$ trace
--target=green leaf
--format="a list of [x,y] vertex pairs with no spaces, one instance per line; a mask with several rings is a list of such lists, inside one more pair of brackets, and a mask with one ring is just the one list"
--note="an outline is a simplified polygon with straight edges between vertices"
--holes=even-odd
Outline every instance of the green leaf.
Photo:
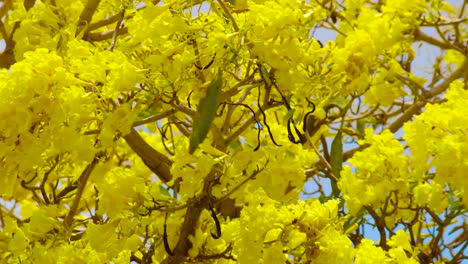
[[359,224],[360,225],[365,221],[363,218],[366,214],[365,215],[365,210],[361,209],[356,215],[351,217],[344,223],[343,228],[345,230],[349,229],[349,228],[355,224]]
[[161,103],[156,103],[146,102],[142,102],[145,104],[151,105],[149,107],[139,113],[136,119],[137,120],[139,121],[152,116],[156,114],[161,107]]
[[283,120],[285,121],[283,122],[286,122],[294,116],[295,109],[289,109],[286,115],[285,115]]
[[215,79],[211,82],[207,88],[207,93],[205,97],[200,100],[193,122],[193,126],[190,138],[189,154],[193,154],[197,148],[203,141],[207,136],[211,126],[216,114],[216,110],[218,105],[223,85],[222,72],[220,71]]
[[449,212],[453,213],[458,211],[463,210],[464,207],[462,202],[460,200],[455,194],[454,191],[450,191],[452,192],[448,192],[449,210]]
[[265,65],[259,64],[260,71],[261,75],[265,82],[267,87],[270,87],[272,85],[272,81],[271,81],[269,73],[264,66]]
[[344,109],[347,105],[349,102],[349,100],[345,97],[338,97],[334,99],[333,102],[335,104],[342,109]]
[[229,147],[233,149],[234,150],[242,150],[242,143],[238,140],[233,140],[229,145]]
[[307,118],[307,124],[306,122],[305,132],[306,132],[310,135],[308,136],[313,136],[318,130],[320,126],[319,125],[319,124],[321,120],[317,118],[317,117],[313,115],[309,115]]
[[137,117],[137,120],[141,120],[149,117],[154,115],[157,111],[156,112],[157,108],[158,107],[152,107],[139,113]]
[[169,196],[170,197],[171,195],[169,191],[164,186],[160,185],[160,193],[163,195]]
[[[343,132],[339,131],[332,142],[331,149],[330,163],[332,168],[332,172],[339,180],[340,176],[340,173],[342,169],[343,159],[343,152],[342,133]],[[332,180],[331,179],[332,186],[332,190],[335,197],[338,197],[340,191],[339,190],[337,186],[337,183]]]

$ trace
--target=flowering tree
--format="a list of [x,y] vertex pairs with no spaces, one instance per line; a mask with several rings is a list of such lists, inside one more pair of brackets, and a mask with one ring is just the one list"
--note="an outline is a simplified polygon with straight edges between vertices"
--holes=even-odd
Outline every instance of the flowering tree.
[[[2,173],[0,180],[0,263],[363,263],[460,263],[467,258],[468,232],[466,218],[468,199],[468,114],[468,52],[467,1],[460,1],[457,7],[441,0],[344,0],[230,0],[118,1],[108,0],[4,0],[0,2],[0,35],[5,47],[0,57],[0,165]],[[336,40],[326,42],[311,33],[318,28],[337,33]],[[421,68],[421,56],[434,58],[432,63]]]

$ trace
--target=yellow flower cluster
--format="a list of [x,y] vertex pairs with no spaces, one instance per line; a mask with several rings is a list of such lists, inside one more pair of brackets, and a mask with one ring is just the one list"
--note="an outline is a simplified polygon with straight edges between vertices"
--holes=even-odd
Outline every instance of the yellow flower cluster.
[[355,215],[364,206],[370,206],[378,209],[388,198],[391,192],[396,192],[404,195],[408,190],[408,181],[412,179],[408,171],[408,161],[409,157],[403,154],[403,147],[393,136],[389,131],[385,131],[376,136],[371,129],[366,129],[366,138],[360,144],[370,144],[370,146],[363,151],[357,153],[348,161],[354,168],[347,166],[343,168],[340,181],[338,185],[347,204],[346,205],[351,214]]
[[[0,87],[2,111],[0,111],[1,129],[0,134],[1,140],[0,155],[1,159],[0,166],[5,173],[1,178],[1,193],[8,197],[13,194],[19,184],[14,183],[19,179],[27,181],[33,177],[36,172],[42,174],[51,166],[47,164],[58,155],[68,153],[65,158],[73,160],[78,164],[83,161],[88,161],[92,159],[95,151],[89,139],[80,134],[85,124],[90,124],[93,118],[95,107],[95,101],[92,97],[86,96],[86,92],[79,85],[86,84],[75,77],[67,68],[61,57],[45,49],[38,49],[33,52],[26,52],[24,60],[11,67],[10,73],[3,69],[0,73],[2,81]],[[41,171],[34,170],[41,167]]]
[[[364,239],[355,248],[343,229],[343,224],[346,219],[338,216],[339,201],[333,200],[323,203],[316,200],[303,201],[292,204],[281,204],[269,198],[264,191],[258,190],[247,195],[248,206],[244,207],[240,218],[231,220],[221,224],[223,232],[221,240],[213,240],[207,233],[213,228],[212,224],[207,225],[205,232],[197,232],[195,236],[190,238],[193,244],[205,250],[205,254],[221,251],[229,245],[233,248],[232,256],[237,260],[219,259],[214,263],[251,263],[256,262],[260,259],[265,263],[283,263],[287,260],[297,262],[330,263],[373,263],[377,260],[390,263],[418,263],[415,257],[408,257],[405,252],[410,252],[413,256],[417,256],[417,251],[413,250],[409,243],[409,234],[399,230],[389,241],[390,250],[387,252],[378,247],[370,239]],[[191,256],[196,257],[200,252],[194,249]],[[205,214],[204,221],[210,221],[208,214]]]
[[366,130],[366,138],[360,144],[370,144],[366,149],[354,155],[349,161],[351,165],[343,168],[339,185],[341,191],[346,202],[346,206],[350,213],[356,215],[362,207],[380,208],[382,214],[393,212],[392,219],[387,218],[388,226],[393,226],[398,219],[409,220],[413,217],[415,209],[419,207],[426,207],[438,214],[443,213],[450,203],[447,194],[448,187],[466,205],[467,197],[467,187],[465,176],[468,169],[466,161],[467,149],[467,118],[463,111],[468,105],[468,94],[463,88],[463,82],[456,80],[451,85],[446,95],[447,102],[435,105],[428,104],[425,112],[404,126],[404,138],[408,145],[411,156],[404,154],[403,145],[395,139],[392,133],[385,131],[378,135],[374,135],[371,129]]
[[468,171],[468,165],[466,161],[466,155],[468,155],[468,118],[465,113],[468,106],[468,92],[463,88],[464,83],[459,80],[455,80],[450,86],[446,94],[447,102],[439,104],[428,104],[425,112],[420,115],[412,122],[405,124],[404,129],[405,133],[404,137],[411,151],[411,162],[418,173],[430,170],[435,173],[435,177],[431,179],[430,190],[426,183],[424,183],[416,189],[419,199],[419,203],[423,204],[428,200],[438,212],[442,212],[447,206],[447,200],[445,191],[446,183],[460,197],[465,205],[468,205],[468,185],[466,179],[466,171]]

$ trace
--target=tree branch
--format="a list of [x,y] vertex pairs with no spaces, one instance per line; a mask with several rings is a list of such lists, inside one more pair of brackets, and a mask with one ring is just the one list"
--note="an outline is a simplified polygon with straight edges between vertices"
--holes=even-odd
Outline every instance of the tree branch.
[[444,92],[450,85],[453,81],[467,74],[468,74],[468,58],[465,58],[465,60],[461,66],[441,83],[438,85],[432,88],[426,96],[426,98],[431,98],[436,96]]
[[212,200],[214,198],[211,194],[212,187],[215,180],[221,176],[222,172],[222,166],[219,162],[212,167],[210,173],[206,177],[204,181],[203,192],[197,197],[195,197],[187,202],[192,205],[187,209],[181,229],[179,239],[173,251],[174,255],[166,258],[162,263],[165,264],[176,264],[183,263],[188,255],[188,250],[193,246],[189,239],[189,236],[194,234],[198,220],[203,210],[213,204]]
[[101,0],[88,0],[87,4],[86,5],[82,11],[79,18],[79,23],[76,30],[75,36],[77,36],[83,29],[85,27],[89,25],[96,10]]
[[428,103],[430,99],[442,93],[447,90],[451,83],[455,80],[463,76],[467,72],[468,68],[468,59],[465,59],[465,61],[461,67],[459,68],[441,83],[433,88],[425,94],[425,101],[417,101],[394,122],[387,128],[393,133],[394,133],[400,129],[403,125],[405,123],[409,120],[415,115],[420,113],[421,109]]
[[[403,125],[405,123],[421,111],[421,108],[425,106],[429,99],[438,95],[445,91],[449,86],[451,82],[461,77],[465,74],[468,74],[468,59],[466,59],[462,66],[450,75],[445,81],[438,85],[428,92],[425,95],[426,100],[422,101],[417,101],[409,108],[395,121],[391,125],[387,127],[393,134],[400,129]],[[370,145],[366,144],[350,150],[343,153],[343,161],[345,161],[352,157],[357,152],[361,151]],[[326,166],[321,160],[316,163],[315,167],[311,169],[305,171],[308,178],[312,177],[315,173],[321,169],[322,169]]]
[[224,12],[224,13],[231,22],[236,32],[239,32],[239,28],[234,18],[229,10],[226,6],[224,2],[224,0],[219,0],[218,2],[223,10]]
[[119,14],[116,14],[103,20],[98,21],[89,25],[88,30],[91,31],[95,30],[101,27],[112,24],[120,20],[121,16],[121,13],[117,13]]
[[[107,30],[99,33],[86,33],[83,39],[89,41],[101,41],[109,39],[111,39],[115,36],[122,35],[128,33],[128,29],[125,27],[122,28],[111,30]],[[117,30],[116,34],[115,32]]]
[[[227,145],[239,136],[250,126],[255,122],[256,122],[256,116],[260,116],[261,112],[261,110],[257,110],[253,116],[243,123],[241,127],[240,127],[230,135],[225,140],[224,144]],[[269,109],[275,108],[275,107],[283,105],[282,103],[278,104],[271,104],[267,106],[264,106],[263,111],[265,111]]]
[[425,34],[421,31],[417,29],[414,33],[414,36],[416,40],[423,41],[430,44],[438,47],[442,49],[456,49],[459,51],[463,51],[464,47],[459,43],[455,43],[445,42],[442,41],[432,37]]
[[385,222],[383,218],[384,217],[379,217],[372,207],[368,206],[364,206],[364,207],[369,213],[371,215],[375,222],[375,224],[379,232],[380,238],[379,245],[382,249],[387,250],[389,249],[389,246],[387,244],[387,238],[385,230]]
[[116,25],[113,35],[112,39],[111,44],[108,48],[108,50],[112,51],[113,50],[115,46],[117,41],[117,37],[123,21],[125,16],[125,9],[123,9],[120,13],[121,16],[119,20]]
[[165,264],[176,264],[183,263],[188,254],[188,250],[192,247],[192,244],[188,238],[195,233],[196,226],[201,213],[205,207],[203,199],[199,199],[194,205],[188,208],[184,218],[184,221],[182,225],[180,234],[179,239],[177,244],[173,250],[174,255],[167,258],[161,263]]
[[145,165],[159,177],[164,183],[171,181],[172,177],[170,170],[172,163],[167,156],[159,152],[152,147],[132,128],[130,134],[123,137],[132,150],[141,158]]
[[8,12],[12,5],[12,0],[5,0],[4,2],[3,0],[2,6],[0,8],[0,18],[1,18]]
[[143,125],[149,123],[155,122],[159,120],[170,116],[177,112],[175,108],[174,110],[173,108],[167,111],[153,116],[148,117],[138,121],[135,121],[133,124],[134,127],[137,126]]

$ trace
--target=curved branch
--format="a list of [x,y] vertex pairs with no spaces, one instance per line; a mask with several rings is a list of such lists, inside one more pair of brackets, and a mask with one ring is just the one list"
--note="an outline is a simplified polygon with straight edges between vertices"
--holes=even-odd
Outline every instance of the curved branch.
[[379,217],[372,207],[368,206],[365,206],[363,207],[367,210],[374,220],[376,226],[380,235],[380,238],[379,245],[382,249],[387,250],[389,249],[389,247],[387,243],[387,236],[385,230],[385,222],[382,217]]

